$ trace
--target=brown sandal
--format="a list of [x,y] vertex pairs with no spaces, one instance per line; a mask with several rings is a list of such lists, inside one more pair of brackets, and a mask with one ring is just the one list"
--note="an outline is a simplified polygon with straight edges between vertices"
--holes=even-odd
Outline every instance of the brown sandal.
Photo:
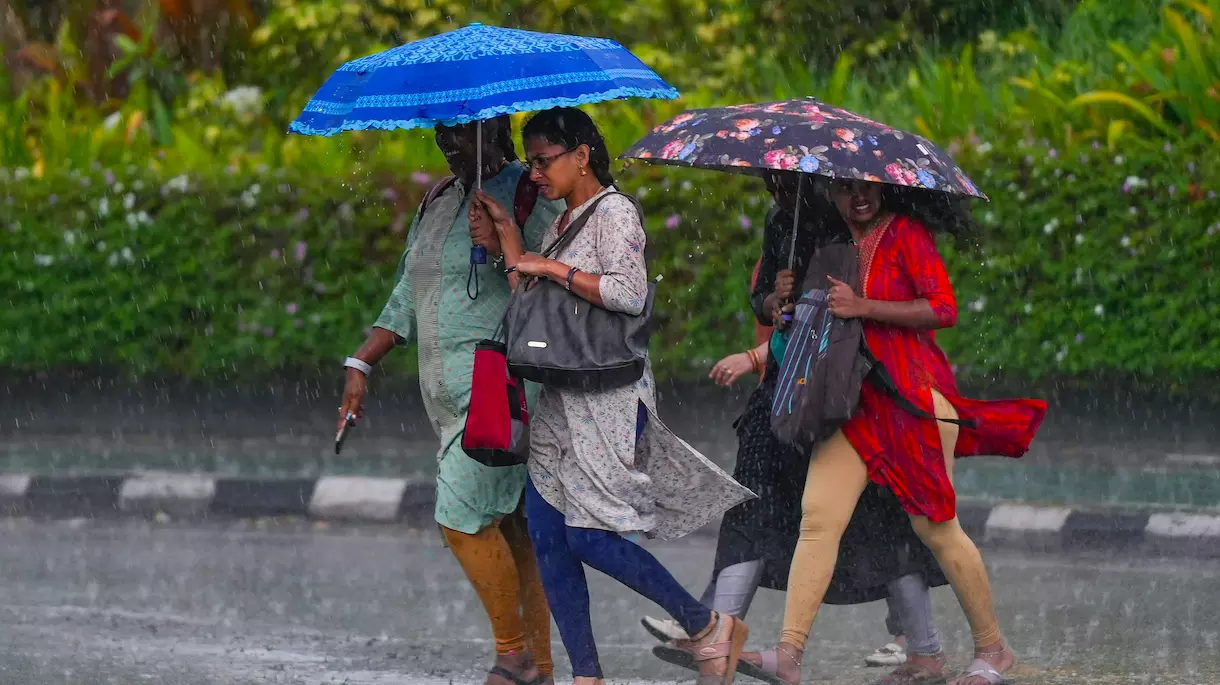
[[[709,628],[705,635],[693,641],[695,665],[699,668],[698,685],[733,685],[741,654],[748,638],[749,630],[746,624],[740,620],[727,615],[715,614],[715,624]],[[714,668],[713,663],[721,659],[726,659],[723,673],[707,672]]]

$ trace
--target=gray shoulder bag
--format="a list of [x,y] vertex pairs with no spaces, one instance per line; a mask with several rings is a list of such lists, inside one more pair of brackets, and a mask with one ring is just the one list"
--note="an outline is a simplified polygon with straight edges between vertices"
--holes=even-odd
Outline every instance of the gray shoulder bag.
[[[509,372],[548,387],[579,389],[590,391],[606,390],[631,384],[640,379],[644,373],[649,342],[652,331],[652,315],[656,285],[649,283],[644,310],[638,315],[612,311],[597,306],[570,292],[563,286],[547,279],[528,279],[519,285],[506,310],[504,321]],[[613,192],[598,199],[566,228],[565,232],[542,253],[545,258],[555,255],[574,238],[596,210],[599,203]],[[622,194],[634,203],[643,224],[643,212],[637,200],[629,195]]]

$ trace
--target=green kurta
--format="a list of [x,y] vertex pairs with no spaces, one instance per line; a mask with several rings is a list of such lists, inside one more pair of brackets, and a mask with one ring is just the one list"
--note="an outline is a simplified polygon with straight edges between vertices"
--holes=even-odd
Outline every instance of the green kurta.
[[[471,246],[467,214],[470,196],[460,182],[453,184],[432,203],[422,217],[414,219],[391,297],[374,325],[402,336],[404,344],[413,339],[418,340],[420,386],[426,412],[440,440],[438,459],[436,521],[445,527],[472,535],[518,507],[527,475],[523,467],[485,467],[467,456],[460,446],[468,409],[475,347],[478,342],[492,336],[501,318],[510,293],[505,274],[490,264],[478,267],[480,280],[478,299],[470,300],[467,293]],[[562,210],[562,204],[540,197],[523,231],[526,250],[537,251],[543,234]],[[485,181],[482,189],[511,211],[520,175],[526,171],[523,163],[512,163],[494,178]],[[531,408],[535,404],[538,388],[532,385],[526,389]]]

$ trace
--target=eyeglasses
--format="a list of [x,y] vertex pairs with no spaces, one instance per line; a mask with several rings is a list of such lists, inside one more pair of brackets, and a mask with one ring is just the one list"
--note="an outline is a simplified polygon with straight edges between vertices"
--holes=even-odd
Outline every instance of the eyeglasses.
[[528,160],[527,163],[530,168],[534,170],[541,171],[546,169],[557,159],[576,150],[578,148],[572,148],[550,156],[540,155]]

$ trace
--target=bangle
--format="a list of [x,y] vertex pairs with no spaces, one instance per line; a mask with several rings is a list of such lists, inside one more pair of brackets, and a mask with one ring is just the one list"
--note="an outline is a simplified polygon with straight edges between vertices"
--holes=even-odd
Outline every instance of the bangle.
[[344,362],[344,367],[355,369],[359,371],[367,377],[371,374],[372,366],[366,362],[355,357],[347,357]]
[[506,267],[505,272],[504,272],[506,276],[516,272],[517,268],[516,266],[512,266],[507,268]]
[[751,348],[746,351],[747,356],[751,362],[754,373],[760,373],[763,369],[760,355],[755,349]]
[[566,290],[571,291],[574,276],[578,271],[577,267],[572,267],[569,271],[566,277],[565,282],[565,286]]

